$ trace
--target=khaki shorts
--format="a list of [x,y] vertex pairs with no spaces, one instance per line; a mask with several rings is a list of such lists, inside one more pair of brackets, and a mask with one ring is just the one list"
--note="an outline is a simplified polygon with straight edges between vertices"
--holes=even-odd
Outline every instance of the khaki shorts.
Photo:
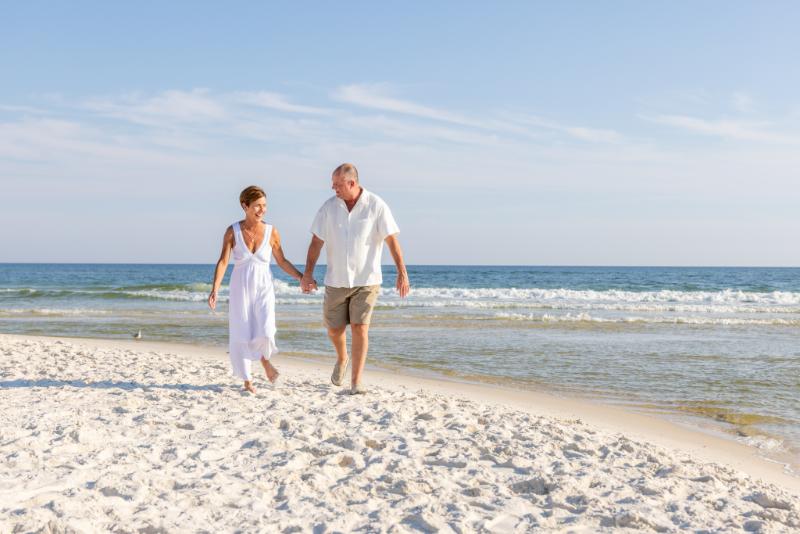
[[323,307],[325,325],[329,328],[341,328],[349,324],[369,324],[371,317],[380,289],[379,285],[340,288],[326,286]]

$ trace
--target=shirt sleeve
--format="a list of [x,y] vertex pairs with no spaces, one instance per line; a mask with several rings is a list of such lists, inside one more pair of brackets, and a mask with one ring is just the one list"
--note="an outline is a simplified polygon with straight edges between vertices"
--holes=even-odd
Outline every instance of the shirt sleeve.
[[325,204],[319,210],[316,215],[313,221],[311,226],[310,231],[320,239],[326,242],[327,236],[325,231],[326,223],[326,215]]
[[379,235],[382,241],[389,236],[399,233],[400,230],[387,204],[383,204],[378,213],[377,228]]

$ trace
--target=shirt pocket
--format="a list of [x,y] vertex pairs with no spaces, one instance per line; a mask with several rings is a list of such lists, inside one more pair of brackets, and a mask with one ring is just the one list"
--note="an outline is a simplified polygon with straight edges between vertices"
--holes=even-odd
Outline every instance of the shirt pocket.
[[367,244],[371,241],[372,231],[374,228],[374,224],[372,218],[362,218],[351,221],[351,234],[355,243],[360,243]]

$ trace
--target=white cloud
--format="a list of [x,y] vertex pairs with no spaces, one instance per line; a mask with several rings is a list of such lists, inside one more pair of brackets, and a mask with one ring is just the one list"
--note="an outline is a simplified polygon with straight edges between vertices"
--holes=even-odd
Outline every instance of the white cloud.
[[[146,128],[148,132],[140,139],[147,144],[190,150],[213,150],[223,144],[238,141],[290,142],[299,141],[312,142],[321,135],[329,135],[319,121],[330,114],[328,110],[292,104],[279,94],[266,92],[236,92],[215,94],[203,88],[189,91],[169,90],[150,96],[138,94],[128,94],[116,97],[91,98],[83,102],[79,110],[87,110],[100,117],[111,118]],[[298,116],[287,117],[274,111],[290,112]],[[115,127],[103,126],[109,130]]]
[[734,109],[742,113],[750,113],[754,111],[754,103],[752,97],[748,94],[744,92],[739,91],[733,93],[731,97],[731,103]]
[[[777,128],[766,121],[705,121],[685,115],[655,115],[647,120],[679,129],[684,138],[694,138],[688,132],[765,142],[710,146],[700,150],[670,141],[649,145],[610,129],[590,128],[526,114],[475,117],[481,127],[406,113],[376,112],[344,106],[330,114],[275,109],[291,99],[269,101],[277,106],[254,106],[237,99],[234,92],[170,91],[151,95],[107,97],[102,112],[64,101],[52,106],[50,116],[28,116],[23,109],[9,113],[15,120],[0,122],[0,174],[8,204],[16,208],[45,188],[57,193],[63,247],[50,250],[50,259],[75,259],[67,245],[85,239],[85,226],[108,215],[106,198],[119,203],[119,239],[104,249],[116,261],[204,261],[218,253],[218,243],[207,238],[239,214],[234,194],[248,183],[258,183],[270,188],[276,199],[272,208],[293,257],[302,258],[307,244],[307,220],[327,194],[329,171],[344,160],[356,161],[367,186],[387,195],[405,223],[409,253],[421,263],[459,252],[437,248],[453,226],[477,228],[481,239],[491,241],[491,231],[481,229],[480,221],[498,221],[492,230],[502,231],[509,241],[525,242],[545,227],[553,263],[562,258],[588,262],[584,249],[587,228],[599,236],[615,224],[646,228],[669,236],[677,218],[696,215],[699,234],[705,235],[732,217],[727,202],[748,207],[748,222],[753,228],[771,230],[767,220],[779,202],[789,206],[799,195],[793,170],[800,166],[796,146],[772,142]],[[493,256],[481,255],[481,261],[533,261],[528,249],[499,244]],[[175,232],[192,236],[180,256],[163,241],[163,222],[176,225]],[[452,199],[452,226],[439,225],[434,198]],[[589,257],[616,246],[629,250],[628,238],[599,237]],[[12,244],[14,216],[0,210],[0,237]],[[688,261],[677,244],[661,255],[631,257]],[[22,242],[6,260],[40,257]],[[147,239],[147,254],[138,258],[126,244]],[[445,110],[421,107],[439,117],[449,117]],[[789,240],[795,222],[779,236]],[[110,112],[126,118],[119,121],[106,120]],[[138,221],[160,221],[143,230]],[[168,109],[167,102],[178,104],[178,110]],[[461,207],[463,201],[480,211]],[[562,142],[571,138],[590,142]],[[682,199],[693,200],[688,209]]]
[[581,126],[577,126],[565,125],[554,121],[533,116],[535,117],[525,117],[517,120],[525,124],[539,127],[558,132],[564,133],[575,139],[591,142],[608,143],[618,143],[623,141],[623,136],[614,130],[593,128]]
[[357,140],[361,129],[372,131],[375,135],[400,139],[414,143],[424,139],[463,144],[478,144],[517,143],[529,146],[533,143],[541,144],[552,141],[554,133],[588,143],[621,143],[624,137],[613,130],[563,124],[538,117],[521,117],[501,114],[494,116],[475,118],[409,101],[387,96],[388,85],[353,85],[340,86],[333,94],[333,98],[364,108],[377,110],[397,115],[391,118],[384,115],[364,116],[353,110],[338,110],[292,103],[285,95],[268,91],[244,91],[216,94],[202,88],[189,91],[171,90],[152,95],[130,94],[117,97],[92,98],[84,102],[82,108],[98,115],[152,128],[150,138],[154,144],[185,149],[205,149],[202,139],[226,137],[271,142],[291,143],[328,142],[332,136],[344,135]]
[[413,102],[392,97],[385,94],[388,88],[387,84],[376,84],[368,85],[354,84],[340,87],[332,93],[335,99],[362,107],[408,115],[466,126],[483,128],[486,124],[450,112],[418,104]]
[[24,160],[58,164],[70,160],[87,166],[91,162],[106,161],[127,162],[144,161],[156,164],[174,160],[175,156],[168,151],[161,151],[143,143],[141,139],[119,137],[114,133],[78,122],[47,118],[36,118],[4,123],[0,123],[0,156]]
[[[388,86],[384,84],[363,85],[355,84],[339,87],[333,94],[335,99],[362,107],[438,121],[467,128],[484,130],[533,138],[539,137],[536,131],[530,131],[529,125],[568,135],[571,138],[589,142],[612,143],[622,142],[623,138],[619,133],[609,129],[600,129],[581,126],[564,125],[557,122],[536,117],[513,117],[508,120],[502,120],[495,118],[487,118],[477,119],[468,117],[445,110],[422,105],[406,100],[396,98],[387,95]],[[478,137],[473,135],[457,134],[459,138]],[[453,130],[441,133],[453,134]]]
[[241,103],[273,110],[291,113],[318,115],[330,115],[334,111],[327,109],[303,105],[293,104],[283,95],[277,93],[262,91],[257,92],[237,92],[232,95],[233,100]]
[[5,105],[0,105],[0,111],[3,111],[15,113],[22,113],[32,115],[41,115],[51,113],[48,111],[40,108],[36,108],[27,106]]
[[680,115],[640,115],[641,118],[650,122],[676,127],[688,131],[705,135],[735,140],[756,141],[760,142],[784,144],[800,144],[800,137],[771,132],[766,129],[772,124],[767,122],[728,120],[710,120]]
[[151,97],[143,97],[137,94],[130,94],[117,98],[95,98],[84,102],[84,108],[105,116],[121,119],[140,124],[149,125],[167,125],[177,122],[191,123],[224,120],[228,115],[224,106],[205,89],[196,89],[191,91],[170,90]]
[[380,115],[375,116],[357,116],[344,119],[344,124],[352,126],[356,131],[362,130],[370,132],[374,135],[385,136],[404,140],[413,144],[427,143],[431,141],[448,142],[460,144],[472,144],[488,146],[497,144],[500,140],[497,134],[489,134],[479,131],[427,124],[420,124],[416,122],[405,120],[399,120]]

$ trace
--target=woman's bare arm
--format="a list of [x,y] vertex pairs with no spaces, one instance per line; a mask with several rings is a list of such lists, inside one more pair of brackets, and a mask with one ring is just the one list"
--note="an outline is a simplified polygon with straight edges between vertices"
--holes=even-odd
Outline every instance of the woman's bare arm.
[[230,254],[234,245],[234,237],[232,228],[228,227],[224,235],[220,256],[216,265],[213,282],[212,283],[212,289],[208,298],[208,305],[213,310],[215,309],[217,300],[217,294],[225,274],[229,262]]
[[280,236],[278,230],[273,226],[271,238],[270,239],[270,243],[276,263],[284,271],[295,279],[299,281],[302,279],[302,273],[286,258],[282,249]]

